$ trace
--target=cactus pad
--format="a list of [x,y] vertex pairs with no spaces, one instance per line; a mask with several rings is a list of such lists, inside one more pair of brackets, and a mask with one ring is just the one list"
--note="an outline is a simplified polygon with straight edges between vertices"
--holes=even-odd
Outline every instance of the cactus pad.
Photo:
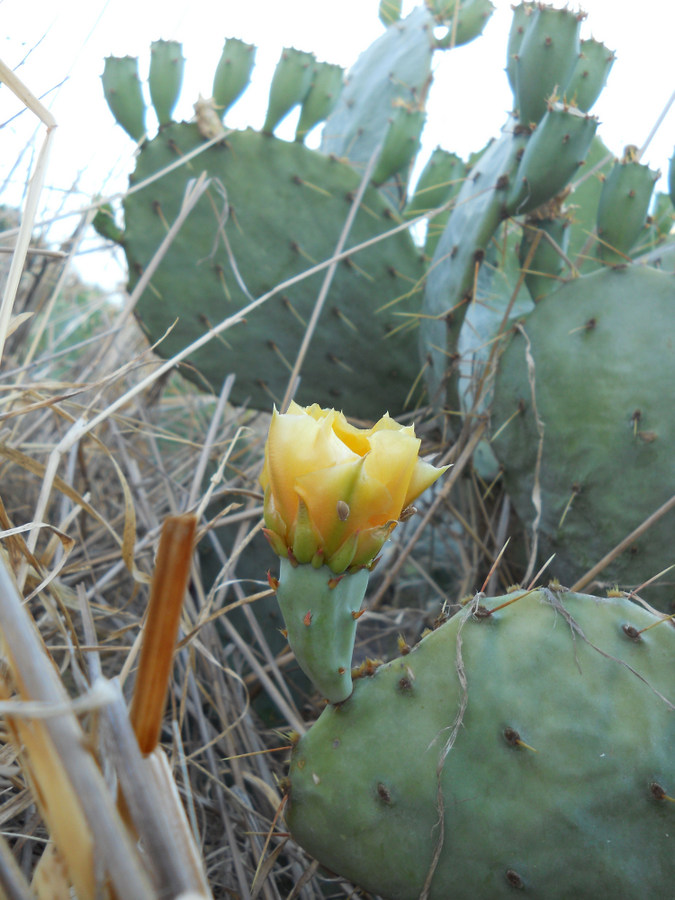
[[675,876],[675,765],[672,749],[675,738],[675,629],[623,597],[606,599],[545,589],[486,599],[480,596],[408,652],[355,683],[353,695],[339,706],[329,706],[293,750],[287,820],[293,837],[325,866],[388,900],[510,898],[515,888],[551,900],[669,896]]
[[[177,215],[188,179],[206,170],[213,180],[207,196],[201,199],[152,278],[137,307],[138,319],[153,342],[170,331],[157,350],[169,357],[254,298],[332,256],[359,183],[359,176],[347,165],[299,145],[247,130],[229,134],[227,141],[208,149],[194,161],[125,198],[125,246],[132,289]],[[383,408],[399,412],[419,369],[408,329],[414,328],[423,266],[409,234],[402,232],[340,262],[303,369],[298,401],[339,407],[345,397],[357,418],[378,418]],[[182,372],[217,391],[228,372],[238,373],[232,400],[265,409],[281,400],[324,277],[322,272],[278,293],[246,319],[200,350]],[[198,146],[201,139],[195,125],[169,125],[140,151],[132,184],[149,177]],[[397,225],[396,213],[376,189],[367,189],[349,236],[347,248],[376,237]],[[227,248],[218,230],[223,224]],[[361,366],[368,359],[367,378]],[[249,295],[240,287],[239,275]]]
[[[675,379],[673,340],[675,276],[652,269],[634,265],[619,269],[605,269],[572,281],[539,302],[501,357],[495,388],[492,422],[496,434],[492,445],[504,468],[505,485],[522,520],[529,525],[535,520],[535,483],[541,492],[541,517],[537,527],[543,560],[556,553],[550,572],[567,583],[574,582],[675,494],[675,422],[671,392]],[[639,538],[600,577],[633,589],[675,562],[675,548],[672,540],[675,511],[671,511]],[[670,587],[645,589],[647,601],[667,607],[675,596],[672,572],[661,581]],[[539,466],[541,426],[543,422],[543,441]]]

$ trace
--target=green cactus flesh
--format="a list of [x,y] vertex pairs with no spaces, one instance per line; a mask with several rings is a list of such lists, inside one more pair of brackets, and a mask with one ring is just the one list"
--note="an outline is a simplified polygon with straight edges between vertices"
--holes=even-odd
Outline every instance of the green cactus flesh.
[[416,154],[419,147],[420,138],[425,119],[425,114],[423,110],[410,110],[404,107],[398,107],[393,112],[372,177],[373,183],[377,185],[382,184],[409,164]]
[[447,35],[439,39],[438,46],[447,48],[462,45],[470,42],[479,36],[482,32],[495,7],[490,0],[444,0],[427,0],[427,6],[439,23],[447,26],[448,30]]
[[490,144],[472,169],[457,196],[457,200],[443,233],[437,243],[425,286],[423,317],[420,324],[420,346],[422,358],[426,360],[425,377],[432,402],[444,399],[446,377],[453,374],[457,340],[468,305],[472,299],[477,270],[484,256],[487,244],[499,224],[507,215],[506,190],[517,166],[518,155],[522,149],[524,138],[505,130],[501,137]]
[[316,60],[313,54],[292,48],[285,48],[276,67],[270,86],[268,105],[263,131],[268,133],[272,133],[281,120],[297,105],[303,102],[310,88],[313,74],[316,64]]
[[378,15],[382,23],[386,26],[388,26],[400,20],[402,5],[402,0],[380,0],[378,11]]
[[551,105],[528,140],[506,201],[514,214],[529,213],[561,191],[583,163],[592,143],[597,126],[597,119],[586,115],[571,107],[565,107],[557,103]]
[[[140,322],[153,343],[164,336],[157,349],[162,355],[171,356],[249,302],[238,280],[239,276],[251,297],[258,297],[332,256],[360,181],[351,167],[302,146],[251,131],[229,133],[227,141],[208,149],[192,163],[171,172],[125,198],[125,247],[132,289],[179,212],[187,181],[205,170],[213,180],[207,195],[202,197],[159,266],[136,308]],[[387,407],[392,415],[400,412],[419,370],[414,338],[423,271],[421,258],[407,232],[400,232],[339,263],[302,371],[297,402],[348,407],[353,416],[376,419]],[[182,371],[185,375],[218,391],[229,371],[237,374],[232,401],[267,409],[281,401],[325,274],[321,272],[277,293],[249,316],[198,351]],[[199,146],[201,138],[195,125],[179,124],[168,126],[141,150],[131,182],[136,185]],[[377,190],[368,188],[350,233],[346,249],[385,233],[397,225],[397,215]],[[221,221],[228,247],[218,234]],[[362,360],[370,360],[366,379]]]
[[597,210],[597,233],[600,240],[597,250],[600,257],[606,262],[616,264],[624,264],[628,259],[627,255],[646,228],[647,216],[655,184],[659,173],[636,161],[628,159],[616,162],[606,177],[602,187]]
[[331,702],[338,702],[348,698],[352,689],[351,667],[358,616],[366,589],[369,575],[367,569],[337,577],[327,566],[298,565],[282,559],[280,563],[280,575],[276,595],[284,619],[289,644],[301,668],[321,694]]
[[408,17],[389,26],[383,35],[362,53],[348,73],[346,83],[335,108],[328,118],[323,132],[321,148],[324,153],[347,159],[360,170],[365,167],[389,130],[391,116],[399,106],[410,109],[418,109],[431,77],[433,19],[425,8],[416,8]]
[[580,54],[579,31],[581,17],[568,9],[559,9],[540,3],[527,19],[524,33],[518,47],[515,69],[516,95],[516,104],[521,124],[525,126],[538,123],[545,114],[549,98],[557,93],[558,97],[562,95],[573,74]]
[[312,128],[328,116],[337,103],[342,87],[343,71],[340,66],[323,62],[315,65],[310,88],[302,104],[301,112],[296,130],[296,140],[303,140]]
[[158,40],[151,44],[151,58],[148,82],[151,98],[160,126],[165,125],[172,121],[172,113],[178,99],[182,84],[185,60],[182,54],[182,45],[175,41]]
[[223,50],[215,71],[212,90],[214,103],[222,118],[230,107],[241,95],[248,85],[255,62],[256,48],[236,38],[228,38],[225,42]]
[[[574,280],[540,301],[507,346],[500,360],[492,409],[493,448],[503,466],[505,487],[522,521],[530,527],[536,519],[533,498],[541,499],[541,517],[537,524],[542,562],[555,552],[549,572],[570,585],[584,574],[675,494],[673,387],[675,383],[675,355],[673,351],[675,275],[637,265],[622,268],[604,269]],[[639,537],[599,577],[606,583],[635,588],[675,563],[673,509]],[[671,571],[642,595],[651,603],[667,610],[675,597],[675,578]]]
[[565,90],[565,96],[568,102],[572,103],[583,112],[587,112],[596,101],[605,85],[606,81],[615,59],[613,52],[609,51],[603,43],[591,38],[580,42],[581,52],[574,71]]
[[134,141],[141,141],[145,135],[145,116],[146,110],[138,74],[138,59],[130,56],[116,57],[106,57],[104,64],[104,71],[101,77],[106,101],[113,115],[118,123]]
[[560,286],[559,280],[564,266],[564,258],[569,238],[569,221],[563,215],[556,217],[531,219],[524,224],[519,253],[519,259],[525,273],[524,280],[532,298],[536,302]]
[[377,669],[372,677],[357,680],[349,700],[326,709],[293,749],[286,817],[293,838],[328,868],[387,900],[471,900],[514,896],[514,888],[547,900],[631,900],[671,896],[675,879],[675,737],[675,629],[624,597],[607,599],[543,588],[489,599],[480,596],[425,638],[408,654]]

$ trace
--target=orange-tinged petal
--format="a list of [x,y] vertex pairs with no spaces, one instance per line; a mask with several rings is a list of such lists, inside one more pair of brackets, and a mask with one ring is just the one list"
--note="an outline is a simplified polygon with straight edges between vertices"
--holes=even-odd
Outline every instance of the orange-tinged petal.
[[333,427],[336,433],[345,444],[354,452],[361,456],[369,452],[370,448],[369,436],[370,430],[362,429],[352,425],[348,422],[343,414],[339,413],[334,420]]

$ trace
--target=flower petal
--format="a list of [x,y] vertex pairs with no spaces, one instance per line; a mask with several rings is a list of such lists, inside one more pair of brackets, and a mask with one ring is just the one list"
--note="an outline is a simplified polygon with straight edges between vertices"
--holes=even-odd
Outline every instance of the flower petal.
[[444,473],[450,466],[446,466],[438,468],[423,460],[418,459],[406,492],[403,508],[407,507]]

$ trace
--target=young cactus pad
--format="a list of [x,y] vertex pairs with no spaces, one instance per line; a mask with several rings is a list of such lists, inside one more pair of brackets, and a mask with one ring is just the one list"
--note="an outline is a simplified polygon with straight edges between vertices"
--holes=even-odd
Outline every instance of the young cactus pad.
[[[249,302],[333,255],[361,179],[351,167],[308,148],[249,130],[229,133],[226,140],[204,152],[192,163],[167,174],[124,199],[126,229],[123,241],[133,289],[179,212],[188,180],[205,170],[213,180],[210,188],[194,209],[139,300],[136,312],[151,341],[164,337],[157,349],[165,357],[173,354]],[[413,336],[423,275],[423,264],[408,232],[400,232],[340,261],[306,359],[297,400],[316,400],[326,406],[345,404],[360,418],[377,418],[383,408],[400,413],[419,370]],[[325,275],[325,270],[278,293],[234,327],[196,353],[182,372],[218,392],[228,372],[238,373],[231,400],[266,409],[282,398]],[[199,146],[202,139],[195,124],[170,124],[141,149],[131,182],[136,185]],[[397,225],[397,213],[380,193],[368,187],[349,234],[347,249],[382,234]]]
[[512,898],[516,889],[547,900],[670,897],[675,879],[675,717],[675,628],[624,598],[605,599],[544,589],[473,601],[404,656],[377,669],[372,677],[358,680],[348,701],[328,708],[293,750],[286,817],[293,838],[328,868],[387,900],[464,900]]
[[[530,528],[536,520],[542,562],[555,553],[549,572],[571,585],[675,494],[673,391],[675,372],[673,341],[675,276],[635,264],[625,268],[605,269],[572,281],[542,299],[515,334],[500,359],[492,412],[493,448],[503,466],[505,486],[520,517]],[[675,514],[672,510],[634,541],[600,576],[604,581],[633,589],[675,563],[673,536]],[[675,597],[672,572],[644,592],[645,599],[666,609]],[[540,501],[541,513],[538,518],[534,498]]]

